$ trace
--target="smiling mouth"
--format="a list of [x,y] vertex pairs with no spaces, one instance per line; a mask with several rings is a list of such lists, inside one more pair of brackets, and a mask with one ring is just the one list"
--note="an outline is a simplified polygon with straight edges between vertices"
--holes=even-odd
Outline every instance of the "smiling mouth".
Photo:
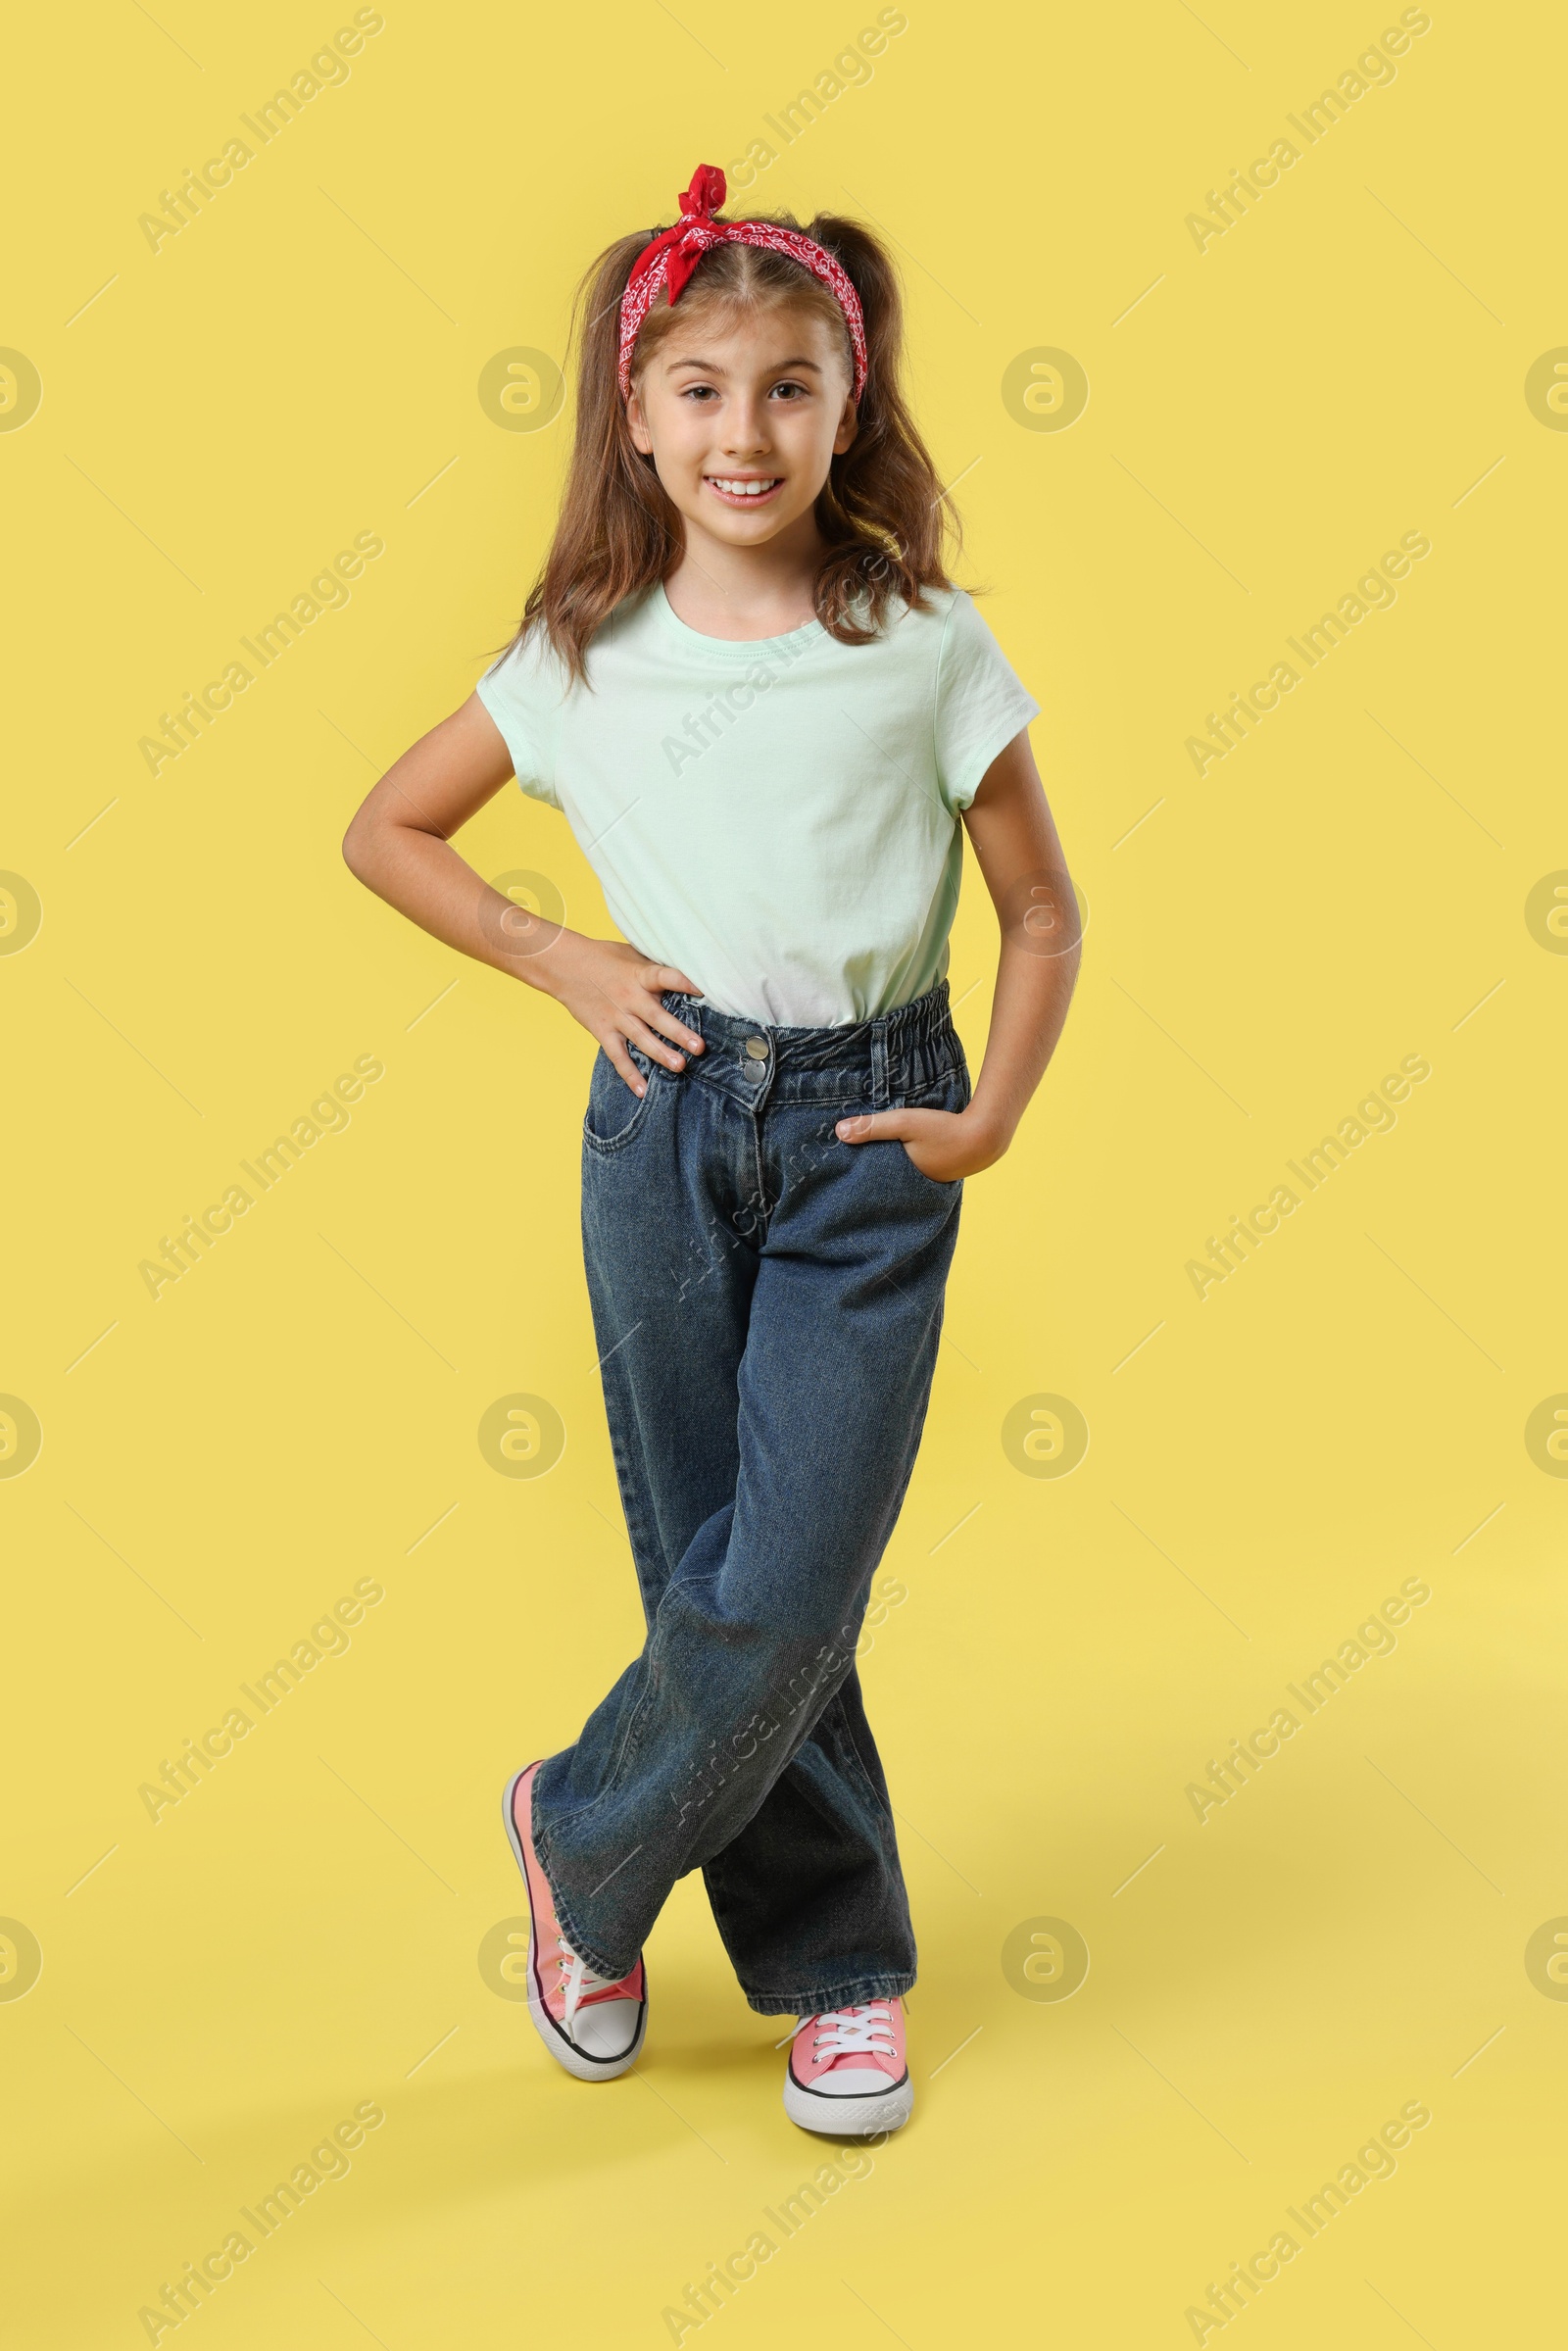
[[725,503],[734,507],[753,506],[764,503],[782,486],[782,477],[704,476],[705,485]]

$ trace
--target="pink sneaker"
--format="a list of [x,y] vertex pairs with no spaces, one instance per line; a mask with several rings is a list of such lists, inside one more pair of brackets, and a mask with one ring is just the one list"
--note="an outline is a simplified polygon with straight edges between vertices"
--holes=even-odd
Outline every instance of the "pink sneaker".
[[897,2130],[909,2119],[914,2099],[906,2058],[905,2022],[902,1999],[896,1998],[803,2018],[793,2033],[783,2097],[788,2117],[806,2130],[837,2135],[864,2135]]
[[612,1983],[588,1968],[562,1933],[548,1882],[536,1856],[531,1836],[531,1794],[537,1762],[514,1777],[504,1792],[504,1816],[510,1843],[524,1879],[530,1913],[528,2005],[533,2024],[559,2063],[578,2080],[611,2080],[630,2069],[641,2049],[647,2023],[646,1975],[641,1957],[627,1976]]

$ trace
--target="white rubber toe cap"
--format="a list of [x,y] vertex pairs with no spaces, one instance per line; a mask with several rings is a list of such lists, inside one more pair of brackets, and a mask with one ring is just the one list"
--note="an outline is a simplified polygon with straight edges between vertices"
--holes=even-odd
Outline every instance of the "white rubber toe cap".
[[811,2086],[812,2094],[834,2098],[877,2096],[886,2094],[893,2086],[886,2072],[874,2067],[837,2067],[822,2076]]
[[815,2088],[808,2090],[797,2082],[792,2071],[786,2073],[782,2099],[788,2117],[802,2129],[839,2136],[879,2134],[901,2129],[912,2115],[913,2089],[908,2076],[895,2085],[881,2073],[860,2069],[846,2082],[837,2069]]
[[642,2014],[642,2004],[631,2000],[614,2000],[594,2003],[577,2011],[570,2029],[571,2040],[588,2056],[601,2060],[614,2060],[635,2049]]

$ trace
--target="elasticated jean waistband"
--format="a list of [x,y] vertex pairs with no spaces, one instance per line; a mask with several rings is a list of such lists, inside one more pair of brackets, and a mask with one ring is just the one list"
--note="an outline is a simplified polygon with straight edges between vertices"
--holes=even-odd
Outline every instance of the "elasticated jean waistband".
[[666,991],[662,999],[667,1008],[702,1036],[710,1052],[730,1047],[744,1053],[749,1038],[764,1042],[779,1072],[862,1067],[881,1059],[894,1070],[915,1055],[926,1058],[923,1049],[955,1040],[946,977],[920,997],[874,1019],[829,1027],[772,1026],[719,1011],[703,1000],[677,991]]

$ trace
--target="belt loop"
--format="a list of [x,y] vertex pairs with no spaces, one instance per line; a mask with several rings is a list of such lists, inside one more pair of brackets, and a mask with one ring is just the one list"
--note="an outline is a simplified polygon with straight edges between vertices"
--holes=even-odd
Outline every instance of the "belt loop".
[[889,1018],[885,1015],[874,1020],[871,1026],[871,1079],[873,1111],[886,1108],[889,1102],[887,1031]]
[[706,1041],[706,1032],[703,1017],[706,1002],[683,991],[664,991],[662,1000],[665,1010],[675,1010],[676,1004],[680,1007],[674,1015]]

